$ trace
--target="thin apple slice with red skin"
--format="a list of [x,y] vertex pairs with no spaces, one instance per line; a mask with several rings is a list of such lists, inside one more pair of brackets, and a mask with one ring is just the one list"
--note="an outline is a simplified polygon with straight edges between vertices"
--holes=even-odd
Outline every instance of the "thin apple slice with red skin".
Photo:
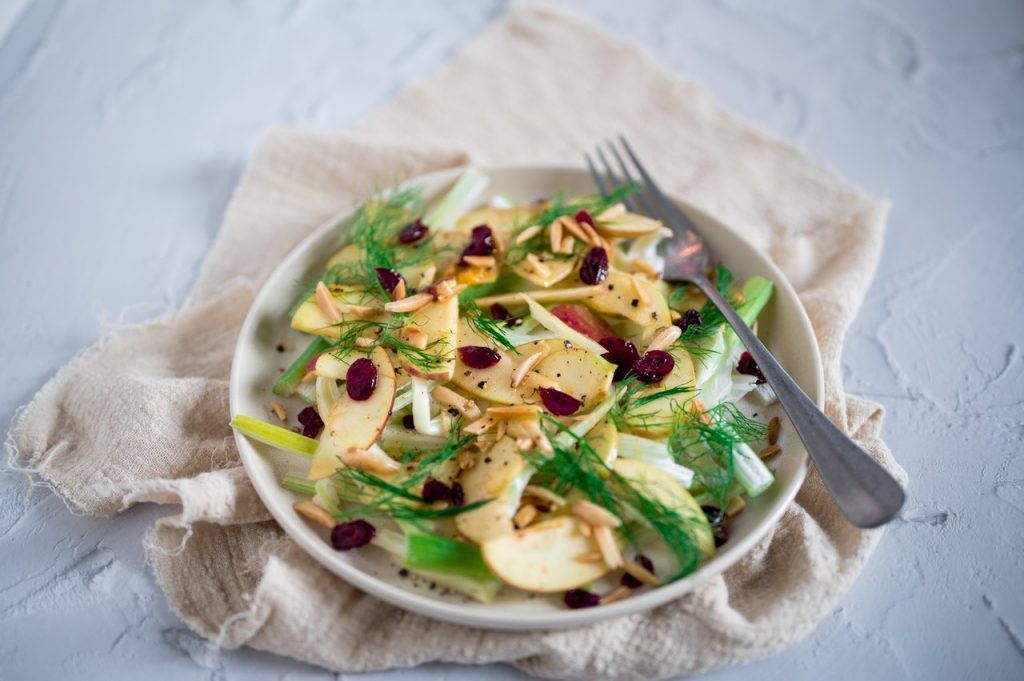
[[342,454],[350,449],[367,449],[376,442],[390,417],[395,396],[396,382],[394,368],[386,351],[378,345],[369,356],[377,370],[376,385],[372,394],[366,400],[353,400],[344,389],[325,420],[325,426],[308,475],[309,479],[315,480],[330,476],[345,465],[342,460]]
[[435,356],[437,360],[434,365],[425,368],[412,363],[405,356],[400,355],[401,366],[411,375],[430,380],[436,380],[444,382],[451,380],[455,365],[455,348],[459,315],[458,299],[453,295],[449,300],[433,302],[411,313],[407,324],[409,328],[417,329],[426,335],[428,353]]
[[551,313],[571,328],[580,333],[598,342],[609,336],[616,336],[616,332],[609,324],[588,308],[580,304],[559,304],[550,309]]

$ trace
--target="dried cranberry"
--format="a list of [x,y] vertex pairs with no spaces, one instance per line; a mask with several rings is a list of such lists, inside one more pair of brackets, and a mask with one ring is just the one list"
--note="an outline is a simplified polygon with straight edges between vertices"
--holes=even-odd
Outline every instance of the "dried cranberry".
[[699,311],[695,309],[688,309],[683,314],[675,323],[683,332],[686,332],[689,327],[698,327],[703,325]]
[[472,229],[470,237],[470,242],[462,252],[462,256],[470,255],[475,256],[487,256],[492,255],[495,249],[495,244],[490,226],[484,225],[478,225]]
[[419,218],[404,227],[399,234],[398,241],[403,244],[408,244],[416,242],[425,236],[429,232],[429,227],[423,223]]
[[[643,584],[641,581],[629,573],[626,573],[622,575],[619,583],[630,588],[640,588]],[[655,575],[655,571],[653,563],[649,558],[641,554],[640,554],[635,557],[635,561],[647,570]]]
[[474,369],[485,369],[493,366],[500,362],[502,356],[495,349],[482,346],[462,346],[458,350],[461,360],[467,366]]
[[736,368],[737,372],[741,374],[753,376],[757,377],[756,384],[762,384],[766,382],[766,378],[755,361],[750,353],[745,351],[741,355]]
[[592,228],[596,226],[594,221],[592,217],[588,211],[584,210],[580,210],[574,216],[577,222],[582,223],[588,223]]
[[600,604],[600,595],[578,588],[566,592],[563,599],[566,606],[571,609],[578,609],[596,606]]
[[302,427],[302,434],[307,437],[314,438],[318,437],[324,426],[324,423],[316,409],[312,406],[308,406],[299,412],[297,418]]
[[629,341],[613,336],[600,339],[600,345],[609,351],[601,356],[616,366],[613,380],[620,381],[624,379],[639,358],[639,354],[634,344]]
[[541,387],[539,391],[542,401],[546,409],[551,413],[557,416],[568,416],[573,414],[581,408],[583,403],[579,400],[557,389]]
[[366,358],[359,358],[350,365],[346,374],[346,389],[349,397],[356,401],[363,401],[369,398],[375,390],[377,378],[377,370],[373,362]]
[[701,508],[707,518],[712,529],[715,546],[718,547],[722,545],[728,540],[729,533],[725,522],[726,518],[722,510],[717,507],[709,505],[703,505]]
[[640,380],[647,383],[655,383],[661,380],[674,369],[675,359],[667,352],[659,350],[651,350],[644,354],[633,366],[634,371]]
[[450,498],[451,490],[448,485],[436,479],[430,478],[424,483],[421,495],[425,502],[433,502],[445,500]]
[[725,523],[723,523],[713,527],[713,533],[714,543],[716,547],[720,547],[728,541],[729,535],[728,529]]
[[403,426],[408,429],[414,429],[415,426],[413,414],[407,414],[403,416],[402,421]]
[[450,491],[450,501],[453,506],[460,507],[464,505],[465,499],[464,490],[460,482],[454,482]]
[[507,320],[511,316],[509,310],[504,306],[499,303],[496,303],[491,306],[490,311],[491,317],[495,320],[502,321]]
[[364,519],[358,519],[337,525],[332,529],[330,539],[334,550],[344,551],[363,546],[370,542],[374,537],[376,533],[375,527]]
[[721,523],[724,516],[723,512],[718,507],[710,505],[702,505],[701,508],[709,522],[713,526]]
[[393,269],[383,268],[376,268],[375,271],[382,287],[389,293],[393,291],[403,279],[402,275]]
[[608,257],[606,251],[600,247],[594,247],[587,252],[583,259],[579,272],[581,280],[586,284],[591,285],[595,285],[607,278],[609,265]]

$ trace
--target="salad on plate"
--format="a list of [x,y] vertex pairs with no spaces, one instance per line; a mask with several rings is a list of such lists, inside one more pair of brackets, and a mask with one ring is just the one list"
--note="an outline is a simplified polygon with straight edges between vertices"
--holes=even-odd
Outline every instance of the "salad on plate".
[[[386,551],[402,570],[479,601],[490,602],[504,591],[557,595],[570,609],[610,603],[691,573],[728,541],[730,521],[775,481],[764,460],[780,452],[778,418],[757,420],[753,413],[775,399],[757,367],[715,307],[693,286],[662,281],[658,246],[672,233],[657,220],[627,211],[628,186],[608,194],[513,202],[498,195],[483,204],[488,178],[469,169],[436,204],[427,207],[416,187],[382,193],[366,201],[339,230],[345,242],[314,281],[303,284],[291,313],[291,328],[308,336],[308,344],[272,386],[266,418],[235,414],[231,426],[246,436],[300,456],[280,484],[300,497],[293,509],[310,522],[324,526],[325,539],[338,551]],[[773,293],[773,283],[756,276],[740,282],[720,263],[710,275],[746,322],[753,325]]]

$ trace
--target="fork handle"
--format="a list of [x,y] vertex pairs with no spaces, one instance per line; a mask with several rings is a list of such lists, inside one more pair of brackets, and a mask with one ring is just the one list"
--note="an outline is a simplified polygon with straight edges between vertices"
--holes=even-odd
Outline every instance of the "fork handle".
[[843,514],[855,525],[862,528],[873,528],[888,522],[898,513],[905,500],[905,493],[901,486],[888,472],[872,459],[820,411],[708,279],[696,276],[693,281],[721,312],[758,365],[780,402],[829,490]]

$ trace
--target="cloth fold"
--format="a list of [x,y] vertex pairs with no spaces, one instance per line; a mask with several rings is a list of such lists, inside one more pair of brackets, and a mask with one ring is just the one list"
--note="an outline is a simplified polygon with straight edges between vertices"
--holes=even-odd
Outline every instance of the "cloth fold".
[[883,413],[878,405],[845,395],[840,376],[841,342],[871,280],[881,246],[887,207],[806,158],[800,151],[738,122],[718,107],[705,89],[669,74],[639,48],[618,41],[583,20],[549,7],[518,3],[439,75],[404,92],[344,135],[274,129],[260,143],[226,213],[223,226],[183,310],[109,337],[59,371],[20,414],[8,439],[13,464],[30,470],[81,512],[107,516],[138,502],[180,504],[181,512],[161,519],[145,539],[150,561],[172,607],[191,629],[221,646],[252,646],[345,672],[393,668],[437,660],[467,663],[505,661],[538,676],[569,679],[660,678],[742,663],[789,646],[808,634],[848,588],[878,542],[880,531],[858,531],[843,520],[814,471],[778,525],[738,564],[700,589],[653,611],[572,631],[496,633],[436,622],[381,603],[321,569],[272,523],[241,468],[228,425],[227,381],[235,340],[256,290],[287,252],[324,221],[378,188],[418,174],[471,162],[575,163],[580,150],[614,133],[624,132],[640,149],[659,149],[648,161],[668,190],[746,231],[746,236],[774,259],[794,284],[814,324],[825,368],[827,412],[877,460],[905,480],[879,435]]

